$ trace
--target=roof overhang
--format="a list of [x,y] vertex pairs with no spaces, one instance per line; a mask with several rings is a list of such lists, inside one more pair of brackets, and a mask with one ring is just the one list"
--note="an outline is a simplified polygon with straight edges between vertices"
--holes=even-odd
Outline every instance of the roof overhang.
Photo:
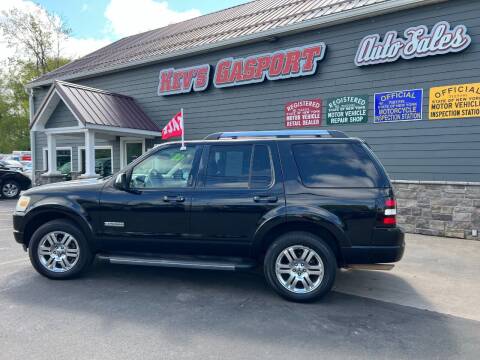
[[185,57],[238,46],[302,32],[331,26],[385,14],[392,13],[421,6],[444,2],[449,0],[399,0],[394,2],[384,2],[321,17],[320,18],[251,35],[244,36],[198,47],[190,48],[156,57],[150,58],[102,69],[82,72],[75,74],[36,82],[34,81],[25,85],[27,89],[51,84],[56,80],[75,80],[121,71],[146,65]]

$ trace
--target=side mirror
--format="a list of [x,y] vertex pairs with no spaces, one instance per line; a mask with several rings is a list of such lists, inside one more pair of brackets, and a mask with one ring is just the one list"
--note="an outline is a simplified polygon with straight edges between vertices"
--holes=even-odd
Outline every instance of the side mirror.
[[122,172],[123,173],[118,174],[115,180],[114,187],[120,190],[127,190],[127,178],[126,173]]

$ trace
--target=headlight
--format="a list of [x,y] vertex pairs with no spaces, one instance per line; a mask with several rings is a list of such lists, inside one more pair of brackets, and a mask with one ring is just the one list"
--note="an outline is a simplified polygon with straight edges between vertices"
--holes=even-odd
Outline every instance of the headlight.
[[28,196],[21,196],[18,201],[16,207],[16,211],[19,212],[24,212],[27,208],[30,202],[30,197]]

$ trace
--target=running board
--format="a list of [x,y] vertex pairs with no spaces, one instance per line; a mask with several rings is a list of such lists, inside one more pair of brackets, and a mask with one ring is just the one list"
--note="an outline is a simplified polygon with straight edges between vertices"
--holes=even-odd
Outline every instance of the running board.
[[368,270],[379,270],[388,271],[394,268],[395,264],[351,264],[347,266],[347,269]]
[[97,258],[108,261],[113,264],[137,265],[144,266],[166,267],[196,269],[219,270],[230,271],[250,269],[255,267],[257,265],[252,261],[247,261],[243,259],[233,258],[198,257],[178,257],[174,256],[170,257],[158,257],[136,256],[102,254],[98,254]]

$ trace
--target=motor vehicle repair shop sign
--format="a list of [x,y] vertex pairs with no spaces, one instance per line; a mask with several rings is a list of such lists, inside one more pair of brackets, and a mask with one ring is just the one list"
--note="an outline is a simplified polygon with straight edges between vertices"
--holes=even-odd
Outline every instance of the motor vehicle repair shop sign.
[[376,93],[375,95],[374,118],[374,123],[384,123],[402,121],[409,121],[422,120],[423,89],[415,89],[411,90],[403,90],[390,92]]
[[368,95],[362,96],[346,96],[327,99],[327,112],[326,121],[327,125],[334,125],[349,124],[364,123],[368,123]]

